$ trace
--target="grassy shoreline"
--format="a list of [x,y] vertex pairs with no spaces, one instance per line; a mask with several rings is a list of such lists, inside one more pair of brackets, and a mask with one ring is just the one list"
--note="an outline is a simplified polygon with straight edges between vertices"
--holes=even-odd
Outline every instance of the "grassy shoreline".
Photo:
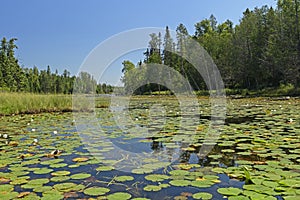
[[46,112],[72,112],[72,96],[68,95],[58,94],[59,95],[51,94],[41,94],[21,93],[0,93],[0,115],[23,114],[32,114]]
[[[74,111],[72,103],[72,95],[58,94],[40,94],[24,93],[20,93],[0,92],[0,116],[16,114],[34,114],[50,112],[70,112]],[[249,93],[238,95],[244,98],[255,98],[264,97],[262,98],[271,97],[277,97],[289,95],[289,93],[278,91],[274,94],[274,90],[271,96],[268,92],[264,93],[270,95],[257,95]],[[106,108],[110,105],[109,98],[104,97],[102,98],[96,98],[95,105],[96,108]],[[154,95],[153,97],[162,96],[170,96],[170,94],[163,94],[159,94],[145,95],[136,95],[140,98],[144,96],[147,97]],[[231,98],[235,98],[236,95],[234,95],[227,91],[226,93],[227,97]],[[207,98],[210,96],[198,93],[200,94],[196,94],[199,98]],[[76,109],[81,110],[81,107]]]

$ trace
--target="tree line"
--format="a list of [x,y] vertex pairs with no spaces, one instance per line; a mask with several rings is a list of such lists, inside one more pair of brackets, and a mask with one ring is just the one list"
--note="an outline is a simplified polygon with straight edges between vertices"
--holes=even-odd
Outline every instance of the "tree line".
[[15,41],[18,39],[14,38],[7,40],[4,36],[1,41],[0,52],[0,91],[21,92],[42,93],[46,94],[50,93],[55,94],[72,94],[73,90],[74,83],[80,83],[80,90],[85,93],[91,93],[96,91],[97,94],[104,93],[110,93],[113,91],[113,87],[104,83],[102,84],[98,84],[91,75],[86,72],[81,72],[77,77],[73,75],[66,69],[60,75],[56,69],[54,73],[51,70],[49,65],[46,70],[39,70],[36,66],[32,68],[24,68],[20,66],[18,61],[15,55],[15,50],[17,47]]
[[[189,34],[185,26],[181,23],[176,29],[176,38],[172,38],[168,27],[166,26],[165,35],[159,34],[150,34],[149,48],[144,53],[144,57],[139,63],[135,64],[128,60],[124,61],[122,70],[124,74],[123,79],[126,91],[129,92],[136,87],[138,80],[144,77],[149,77],[149,69],[145,70],[146,63],[154,63],[167,65],[181,73],[190,83],[194,90],[203,90],[207,89],[205,84],[201,76],[187,60],[183,59],[183,55],[187,52],[187,47],[185,42],[188,38],[192,38],[198,42],[210,54],[217,66],[223,79],[226,88],[233,89],[237,89],[260,90],[268,88],[277,88],[283,85],[289,85],[296,89],[300,86],[300,24],[299,20],[300,10],[300,0],[278,0],[276,8],[265,6],[251,10],[247,8],[243,13],[243,15],[238,24],[234,26],[233,22],[229,20],[219,24],[213,15],[195,24],[195,31],[193,35]],[[135,91],[135,93],[141,93],[168,89],[161,86],[149,83]]]

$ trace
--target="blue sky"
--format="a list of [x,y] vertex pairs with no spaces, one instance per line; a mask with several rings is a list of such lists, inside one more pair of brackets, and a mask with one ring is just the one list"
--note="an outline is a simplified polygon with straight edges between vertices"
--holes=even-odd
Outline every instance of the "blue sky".
[[[72,74],[76,74],[81,64],[92,49],[111,36],[130,29],[146,27],[164,27],[167,25],[174,30],[179,23],[183,23],[187,28],[190,34],[194,34],[194,24],[214,14],[220,23],[228,19],[232,20],[236,25],[242,16],[243,11],[247,8],[259,7],[263,5],[276,5],[276,0],[177,0],[152,0],[148,1],[138,0],[55,0],[1,0],[0,25],[0,38],[5,37],[10,38],[14,37],[18,38],[17,44],[19,48],[16,53],[21,65],[25,67],[31,67],[36,66],[41,69],[45,69],[49,64],[53,71],[57,68],[60,73],[65,69],[69,70]],[[103,78],[103,82],[114,84],[120,77],[121,59],[111,69],[106,78]]]

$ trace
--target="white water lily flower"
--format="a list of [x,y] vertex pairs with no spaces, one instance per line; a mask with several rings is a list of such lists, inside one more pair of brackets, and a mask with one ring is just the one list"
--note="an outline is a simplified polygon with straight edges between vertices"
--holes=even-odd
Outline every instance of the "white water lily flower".
[[33,141],[34,143],[38,143],[38,139],[34,139]]
[[3,134],[3,138],[7,139],[8,137],[8,135],[7,134]]
[[53,131],[54,135],[55,134],[59,133],[57,131]]
[[33,128],[32,131],[33,132],[37,131]]

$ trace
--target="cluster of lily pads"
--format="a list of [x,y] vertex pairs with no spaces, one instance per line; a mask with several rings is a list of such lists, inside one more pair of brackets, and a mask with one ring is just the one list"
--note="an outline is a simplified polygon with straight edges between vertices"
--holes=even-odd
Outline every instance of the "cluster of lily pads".
[[[134,124],[124,124],[130,132],[125,132],[117,126],[116,118],[108,107],[96,108],[96,121],[89,121],[90,126],[78,133],[71,113],[51,113],[32,115],[2,116],[0,122],[0,134],[7,134],[6,138],[0,138],[0,199],[72,199],[80,198],[103,199],[162,199],[167,197],[173,199],[300,199],[300,115],[297,111],[300,100],[274,101],[270,99],[250,99],[228,100],[227,116],[224,126],[221,126],[220,136],[212,150],[205,157],[198,154],[209,131],[211,109],[208,99],[199,99],[200,113],[196,112],[191,104],[186,109],[190,112],[184,112],[175,98],[144,98],[136,97],[131,100],[129,109],[131,118]],[[139,152],[140,157],[133,158],[128,155],[111,155],[112,151],[117,153],[116,146],[129,152]],[[186,122],[184,128],[179,125],[182,118],[182,112],[196,120]],[[143,134],[138,127],[147,127],[151,136]],[[150,111],[158,102],[163,110]]]

